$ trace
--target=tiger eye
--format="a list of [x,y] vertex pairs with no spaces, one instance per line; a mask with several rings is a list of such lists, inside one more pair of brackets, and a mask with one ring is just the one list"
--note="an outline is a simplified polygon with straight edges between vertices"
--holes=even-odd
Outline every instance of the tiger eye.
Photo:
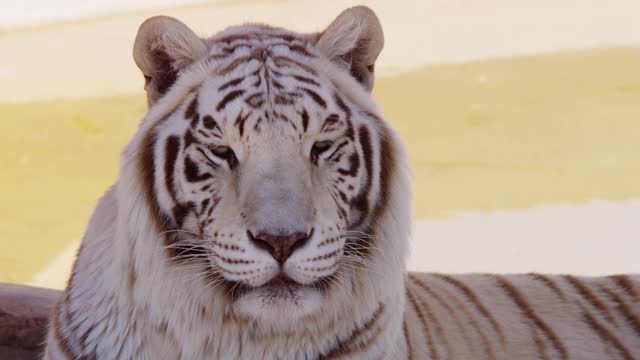
[[233,151],[229,146],[214,146],[210,148],[211,152],[216,156],[227,161],[229,165],[230,169],[236,166],[238,160],[237,159],[234,152]]
[[215,155],[221,158],[227,158],[225,157],[229,155],[229,153],[233,152],[231,148],[227,146],[215,146],[211,148],[211,150],[213,153]]
[[311,150],[312,154],[317,156],[328,150],[329,150],[333,143],[333,142],[328,140],[326,141],[315,142]]

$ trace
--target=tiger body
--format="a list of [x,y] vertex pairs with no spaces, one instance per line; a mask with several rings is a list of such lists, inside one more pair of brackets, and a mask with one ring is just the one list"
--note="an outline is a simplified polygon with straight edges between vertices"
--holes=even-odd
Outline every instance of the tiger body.
[[123,153],[119,179],[100,201],[92,217],[66,289],[52,315],[44,359],[595,359],[635,359],[640,352],[638,277],[584,279],[571,277],[407,274],[405,268],[411,216],[407,158],[399,137],[384,119],[371,95],[374,62],[382,48],[382,32],[376,17],[369,9],[359,7],[346,10],[321,34],[300,34],[261,25],[238,26],[203,41],[177,19],[152,18],[140,27],[133,56],[145,76],[150,109]]

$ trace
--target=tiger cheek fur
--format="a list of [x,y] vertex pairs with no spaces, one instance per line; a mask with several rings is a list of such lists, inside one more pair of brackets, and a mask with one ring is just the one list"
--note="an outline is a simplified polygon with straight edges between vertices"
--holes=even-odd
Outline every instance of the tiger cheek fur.
[[144,75],[149,111],[123,154],[118,181],[100,201],[92,217],[64,294],[53,310],[44,359],[587,359],[635,359],[640,352],[640,288],[637,275],[590,279],[532,274],[519,276],[418,274],[405,272],[411,209],[407,157],[397,134],[383,118],[371,94],[374,81],[374,65],[384,43],[380,23],[370,8],[356,7],[341,13],[323,33],[301,34],[262,25],[235,26],[207,39],[199,39],[185,24],[168,17],[153,17],[141,25],[134,46],[134,60]]

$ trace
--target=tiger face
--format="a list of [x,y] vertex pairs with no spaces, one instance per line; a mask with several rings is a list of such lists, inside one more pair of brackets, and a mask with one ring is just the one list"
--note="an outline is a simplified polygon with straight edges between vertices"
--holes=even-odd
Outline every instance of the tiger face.
[[[381,263],[381,245],[376,243],[377,229],[389,207],[394,172],[397,166],[391,131],[378,115],[369,94],[373,83],[373,63],[382,46],[380,26],[372,12],[355,8],[355,14],[337,20],[322,34],[301,35],[265,26],[246,26],[231,28],[203,42],[176,19],[153,18],[141,27],[133,54],[147,81],[146,86],[151,110],[145,122],[149,129],[140,143],[139,168],[149,207],[163,236],[168,263],[189,268],[209,286],[224,292],[237,315],[255,319],[290,321],[321,312],[336,294],[355,284],[358,272],[366,272],[377,257]],[[386,254],[391,258],[404,256],[404,244],[395,244],[397,254]],[[344,31],[356,32],[352,39],[344,39]]]

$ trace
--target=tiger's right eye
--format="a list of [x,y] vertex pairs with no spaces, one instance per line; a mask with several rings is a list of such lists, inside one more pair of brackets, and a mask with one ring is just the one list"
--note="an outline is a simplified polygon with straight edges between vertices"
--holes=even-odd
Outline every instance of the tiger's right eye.
[[214,146],[210,148],[211,152],[216,156],[224,160],[226,160],[230,168],[234,168],[238,161],[234,153],[230,146]]

